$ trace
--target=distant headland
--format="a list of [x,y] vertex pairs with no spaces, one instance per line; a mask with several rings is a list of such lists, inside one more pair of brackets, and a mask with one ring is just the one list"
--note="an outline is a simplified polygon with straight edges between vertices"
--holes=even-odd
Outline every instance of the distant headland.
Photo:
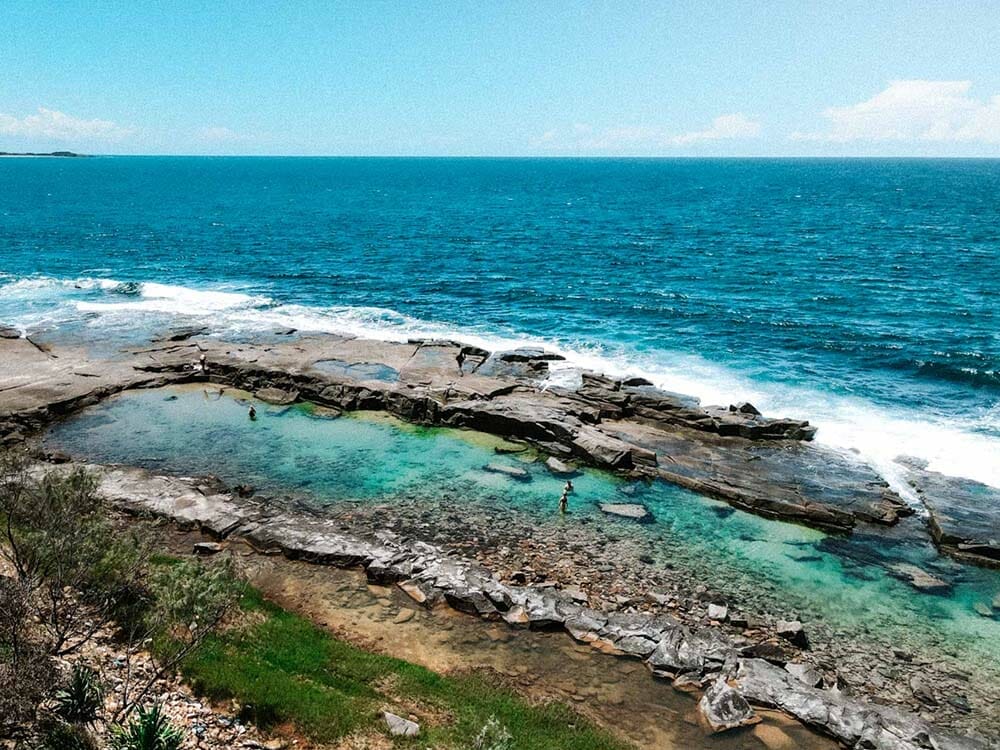
[[24,152],[8,152],[0,151],[0,157],[72,157],[87,158],[91,155],[77,153],[69,151],[56,151],[44,153]]

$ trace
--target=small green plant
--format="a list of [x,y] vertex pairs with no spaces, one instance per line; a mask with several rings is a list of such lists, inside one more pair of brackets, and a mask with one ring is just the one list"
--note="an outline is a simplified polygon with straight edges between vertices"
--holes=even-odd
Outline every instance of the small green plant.
[[139,707],[135,716],[125,727],[118,726],[113,729],[110,746],[114,750],[179,750],[184,738],[183,731],[172,725],[158,703],[151,708]]
[[95,721],[103,707],[103,690],[97,674],[91,669],[78,663],[74,665],[70,679],[66,686],[56,692],[54,698],[56,714],[65,721],[71,724],[88,724]]
[[513,750],[513,737],[495,716],[491,716],[485,723],[473,742],[472,750]]

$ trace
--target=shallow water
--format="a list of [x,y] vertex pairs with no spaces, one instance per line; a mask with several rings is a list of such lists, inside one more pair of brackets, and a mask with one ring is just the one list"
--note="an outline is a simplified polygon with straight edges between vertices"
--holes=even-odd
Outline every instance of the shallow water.
[[[522,514],[540,524],[552,523],[564,479],[554,477],[530,454],[498,455],[493,448],[505,445],[501,439],[475,432],[410,425],[384,415],[363,413],[333,419],[321,418],[306,404],[280,408],[258,403],[258,420],[248,420],[246,401],[191,387],[125,393],[50,429],[49,444],[95,462],[132,464],[178,474],[213,474],[232,484],[246,482],[271,495],[286,495],[315,506],[374,503],[391,504],[394,498],[414,500],[443,511],[458,510],[473,518],[483,509],[500,508]],[[763,519],[665,483],[630,482],[597,470],[585,470],[575,479],[570,514],[562,523],[588,523],[600,533],[637,536],[653,544],[658,563],[690,571],[738,602],[750,593],[771,605],[777,615],[797,611],[809,628],[819,625],[931,654],[950,654],[986,678],[991,669],[1000,679],[1000,609],[989,618],[976,611],[1000,595],[1000,571],[964,566],[937,554],[914,518],[890,533],[833,536],[800,526]],[[953,585],[947,596],[923,593],[891,575],[891,566],[902,562],[916,564]],[[641,502],[652,511],[655,521],[647,526],[605,517],[596,506],[602,501]],[[483,469],[490,462],[526,468],[532,479],[524,483]]]

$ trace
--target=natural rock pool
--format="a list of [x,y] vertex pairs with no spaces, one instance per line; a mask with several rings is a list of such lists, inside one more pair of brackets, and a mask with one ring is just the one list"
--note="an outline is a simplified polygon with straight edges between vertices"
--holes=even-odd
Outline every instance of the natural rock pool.
[[[134,465],[171,473],[216,475],[231,485],[250,484],[261,493],[294,500],[330,512],[376,507],[390,518],[393,506],[423,508],[427,537],[461,520],[470,539],[509,518],[542,536],[578,527],[587,539],[623,540],[652,554],[642,564],[680,572],[722,594],[743,611],[800,616],[810,634],[835,645],[830,649],[857,689],[875,693],[898,689],[906,700],[914,664],[946,665],[955,678],[942,698],[963,701],[965,691],[976,713],[996,717],[1000,711],[1000,571],[971,567],[940,555],[919,531],[922,518],[909,519],[888,533],[867,536],[862,527],[846,538],[754,516],[663,482],[638,482],[587,469],[575,476],[569,514],[561,518],[556,510],[565,478],[552,475],[535,453],[497,453],[519,447],[482,433],[410,425],[380,414],[360,413],[332,419],[306,404],[278,408],[257,402],[257,421],[247,418],[247,394],[196,387],[127,392],[51,428],[47,444],[88,461]],[[644,525],[602,514],[598,504],[639,503],[651,511],[653,522]],[[910,652],[898,669],[873,664],[866,651],[892,662],[892,648]],[[495,463],[526,470],[529,480],[483,468]],[[932,590],[919,590],[911,581],[916,569],[933,577]],[[602,564],[601,555],[624,548],[593,546],[594,566]]]

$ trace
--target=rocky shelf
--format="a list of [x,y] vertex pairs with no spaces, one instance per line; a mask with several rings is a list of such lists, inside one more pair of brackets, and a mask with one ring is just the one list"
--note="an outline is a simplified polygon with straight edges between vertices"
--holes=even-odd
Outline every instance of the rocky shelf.
[[[13,442],[64,415],[124,389],[200,380],[243,388],[274,404],[306,400],[332,410],[382,410],[412,422],[474,429],[530,443],[559,460],[568,458],[614,471],[661,478],[763,516],[846,533],[858,524],[891,526],[913,511],[872,468],[852,454],[812,443],[814,428],[804,421],[763,417],[749,403],[704,408],[693,398],[658,390],[639,378],[612,379],[596,373],[582,373],[578,389],[547,387],[544,378],[558,355],[530,349],[493,353],[449,341],[380,342],[328,335],[306,337],[273,344],[234,344],[199,337],[200,331],[184,331],[109,359],[94,359],[83,349],[53,349],[27,338],[0,338],[0,439]],[[977,513],[931,512],[931,534],[942,548],[974,563],[994,564],[1000,555],[1000,492],[977,493]],[[926,491],[925,502],[940,504],[947,493]],[[209,365],[206,374],[194,366],[204,354]],[[930,488],[928,476],[914,474]]]
[[[739,642],[713,626],[689,627],[668,614],[601,612],[576,602],[570,593],[550,588],[505,584],[485,567],[424,542],[411,541],[387,531],[377,532],[372,540],[354,536],[336,521],[282,510],[273,505],[233,495],[215,482],[153,475],[141,469],[89,466],[99,477],[99,491],[127,513],[164,517],[182,526],[197,528],[221,540],[241,538],[262,552],[325,565],[363,568],[371,583],[396,585],[417,603],[429,607],[440,603],[481,618],[505,622],[512,628],[559,629],[601,651],[618,657],[641,659],[656,678],[667,680],[680,689],[706,690],[699,706],[708,725],[718,732],[756,722],[754,706],[779,709],[850,747],[874,750],[961,750],[988,747],[982,741],[935,727],[918,716],[884,706],[857,700],[835,689],[824,689],[808,665],[771,661],[759,648]],[[780,622],[777,634],[791,643],[804,643],[805,634],[799,622]],[[203,553],[212,554],[221,547],[205,543]]]

